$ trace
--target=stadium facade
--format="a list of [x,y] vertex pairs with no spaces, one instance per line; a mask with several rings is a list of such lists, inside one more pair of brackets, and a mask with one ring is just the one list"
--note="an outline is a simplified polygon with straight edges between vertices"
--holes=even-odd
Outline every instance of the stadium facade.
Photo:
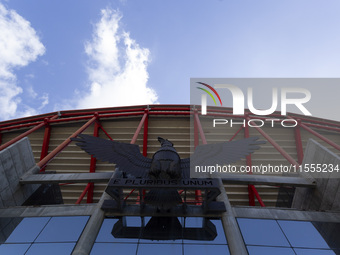
[[[65,111],[0,122],[0,254],[204,254],[340,254],[340,162],[340,122],[291,114],[284,116],[273,114],[262,119],[249,113],[241,116],[231,115],[231,109],[219,107],[209,107],[207,116],[200,115],[200,110],[191,105],[141,105],[143,106]],[[221,174],[216,180],[220,194],[216,200],[223,203],[223,208],[210,208],[207,204],[210,190],[199,186],[199,182],[189,187],[177,187],[184,204],[166,212],[160,212],[144,204],[145,191],[150,187],[123,186],[118,189],[123,207],[114,207],[110,201],[115,200],[105,190],[110,180],[115,179],[115,165],[97,160],[80,149],[70,140],[82,133],[126,143],[138,144],[143,155],[151,158],[159,147],[158,136],[168,139],[173,143],[181,158],[188,158],[196,145],[241,139],[256,136],[266,142],[259,150],[233,165],[238,169],[251,169],[243,172]],[[211,122],[214,118],[229,121],[212,128]],[[286,127],[282,124],[283,119],[292,121],[296,126]],[[269,118],[274,120],[264,122]]]

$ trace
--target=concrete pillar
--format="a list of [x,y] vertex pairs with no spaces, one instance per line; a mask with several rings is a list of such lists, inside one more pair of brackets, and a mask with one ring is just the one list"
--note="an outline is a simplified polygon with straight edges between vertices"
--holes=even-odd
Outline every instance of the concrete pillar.
[[222,218],[221,218],[224,230],[227,240],[229,248],[231,255],[248,255],[248,253],[245,245],[239,228],[231,206],[227,195],[221,179],[219,177],[219,186],[221,193],[218,197],[217,200],[225,203],[226,211],[227,212],[223,213]]
[[26,137],[4,149],[0,153],[0,207],[19,206],[23,204],[26,200],[40,185],[20,185],[19,181],[21,176],[25,174],[26,172],[36,168],[32,151],[28,137]]
[[105,212],[101,209],[102,204],[104,200],[112,199],[108,194],[104,192],[100,200],[97,204],[96,208],[90,218],[86,226],[75,247],[73,251],[72,255],[86,255],[90,254],[93,245],[99,232],[101,226],[105,216]]

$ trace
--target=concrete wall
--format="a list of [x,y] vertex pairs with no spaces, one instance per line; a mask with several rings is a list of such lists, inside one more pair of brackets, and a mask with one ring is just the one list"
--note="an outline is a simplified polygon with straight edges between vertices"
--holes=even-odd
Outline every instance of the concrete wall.
[[[297,188],[295,194],[292,206],[294,208],[305,210],[318,210],[316,211],[331,210],[340,211],[340,173],[335,171],[331,172],[328,171],[327,173],[310,173],[309,175],[316,180],[317,185],[315,189],[303,188]],[[325,147],[312,139],[311,138],[308,142],[304,155],[304,159],[302,165],[307,164],[330,164],[334,166],[340,166],[340,157],[334,153],[329,150]]]
[[28,138],[24,138],[16,143],[1,151],[0,152],[0,208],[12,206],[22,205],[29,196],[34,192],[37,187],[36,185],[20,185],[19,181],[23,174],[36,165],[34,159],[30,143]]

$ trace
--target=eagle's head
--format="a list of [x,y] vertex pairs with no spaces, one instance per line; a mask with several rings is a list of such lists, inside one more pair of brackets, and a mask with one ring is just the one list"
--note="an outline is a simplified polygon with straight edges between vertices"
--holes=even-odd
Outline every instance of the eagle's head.
[[170,141],[166,139],[164,139],[160,137],[158,137],[158,141],[159,141],[162,147],[167,147],[165,146],[173,147],[173,143]]

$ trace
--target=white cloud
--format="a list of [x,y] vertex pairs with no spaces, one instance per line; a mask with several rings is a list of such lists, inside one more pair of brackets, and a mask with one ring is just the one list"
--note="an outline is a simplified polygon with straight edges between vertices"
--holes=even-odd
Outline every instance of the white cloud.
[[16,76],[14,72],[15,68],[23,67],[36,60],[38,56],[43,55],[45,51],[43,44],[40,41],[34,29],[32,28],[30,23],[14,11],[6,9],[5,6],[0,3],[0,92],[0,119],[5,119],[30,115],[31,113],[36,114],[36,111],[32,108],[24,104],[19,96],[24,91],[21,87],[17,85]]
[[110,9],[106,9],[102,11],[101,20],[96,24],[91,41],[85,44],[85,51],[89,58],[87,68],[89,79],[89,83],[88,91],[83,93],[83,95],[75,95],[80,99],[77,99],[77,108],[85,108],[106,107],[145,104],[157,103],[157,95],[155,91],[147,85],[149,77],[147,67],[150,60],[150,53],[148,49],[140,47],[138,43],[129,36],[131,35],[120,28],[120,21],[122,17],[119,12]]
[[33,98],[34,100],[38,95],[34,90],[32,86],[28,86],[26,90],[27,93],[29,97]]
[[42,110],[49,102],[49,97],[47,93],[44,93],[40,98],[42,101],[41,106],[37,109]]

